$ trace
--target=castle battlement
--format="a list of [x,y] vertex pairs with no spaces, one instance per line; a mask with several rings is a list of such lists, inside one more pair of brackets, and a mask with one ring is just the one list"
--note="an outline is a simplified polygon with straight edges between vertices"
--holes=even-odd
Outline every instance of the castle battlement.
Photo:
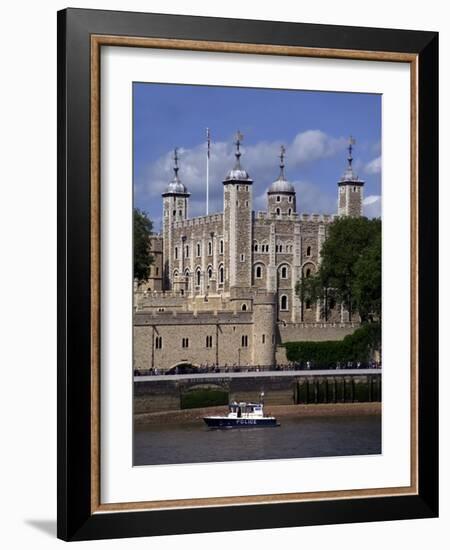
[[197,226],[217,224],[223,222],[223,213],[216,213],[206,216],[200,216],[182,220],[174,222],[174,228],[188,228]]
[[233,311],[224,311],[211,310],[207,311],[183,311],[179,312],[175,311],[169,311],[159,312],[155,311],[149,312],[145,312],[141,311],[135,312],[134,322],[135,326],[158,325],[202,325],[218,324],[223,325],[230,324],[234,325],[241,324],[251,324],[253,321],[253,316],[251,312]]
[[291,214],[283,212],[279,214],[272,212],[262,211],[258,211],[255,215],[255,220],[288,220],[308,222],[323,223],[332,223],[338,216],[334,214],[297,213],[295,212],[291,213]]

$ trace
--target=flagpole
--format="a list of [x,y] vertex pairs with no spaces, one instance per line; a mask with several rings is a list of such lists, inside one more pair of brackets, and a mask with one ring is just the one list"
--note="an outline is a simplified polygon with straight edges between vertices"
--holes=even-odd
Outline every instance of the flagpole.
[[207,149],[206,170],[206,215],[209,215],[209,169],[210,147],[210,132],[209,128],[206,129],[207,135]]

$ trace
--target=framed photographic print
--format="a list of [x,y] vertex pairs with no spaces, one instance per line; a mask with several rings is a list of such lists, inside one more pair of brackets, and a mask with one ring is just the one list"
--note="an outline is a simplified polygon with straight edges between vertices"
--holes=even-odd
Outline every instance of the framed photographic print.
[[438,514],[437,465],[437,196],[437,118],[438,35],[432,32],[380,29],[89,10],[68,9],[58,13],[59,364],[58,369],[58,537],[75,540],[431,517]]

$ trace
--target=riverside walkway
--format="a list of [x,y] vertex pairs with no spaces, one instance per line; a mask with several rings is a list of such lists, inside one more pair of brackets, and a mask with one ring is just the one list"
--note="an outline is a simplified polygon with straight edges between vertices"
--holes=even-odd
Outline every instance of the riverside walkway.
[[354,369],[344,368],[346,369],[325,369],[321,370],[317,369],[288,370],[284,371],[259,371],[222,372],[179,374],[149,375],[142,375],[134,376],[134,382],[171,381],[194,380],[203,381],[209,379],[250,378],[301,377],[334,376],[356,376],[382,374],[382,368]]

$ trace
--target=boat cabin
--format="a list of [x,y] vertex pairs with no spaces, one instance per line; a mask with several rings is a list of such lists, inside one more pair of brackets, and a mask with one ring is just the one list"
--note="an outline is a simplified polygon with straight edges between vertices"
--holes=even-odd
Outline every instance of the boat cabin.
[[251,416],[254,417],[263,416],[263,403],[258,403],[234,402],[229,405],[230,414],[229,412],[229,417],[234,417],[238,418]]

